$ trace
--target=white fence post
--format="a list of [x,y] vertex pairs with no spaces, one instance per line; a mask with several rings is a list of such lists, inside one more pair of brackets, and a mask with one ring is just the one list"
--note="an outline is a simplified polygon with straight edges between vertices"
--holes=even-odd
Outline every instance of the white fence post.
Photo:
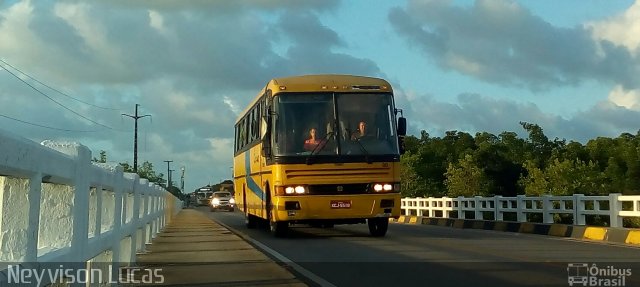
[[464,206],[466,202],[464,201],[464,197],[460,196],[458,198],[457,196],[458,214],[458,218],[461,219],[465,219],[466,217],[465,211],[464,210]]
[[585,204],[583,200],[584,196],[585,195],[579,194],[575,194],[573,195],[574,207],[574,225],[585,225],[586,223],[586,219],[584,211],[585,211]]
[[623,227],[623,219],[620,215],[620,211],[622,211],[622,204],[618,198],[622,194],[618,193],[613,193],[615,194],[609,194],[609,200],[610,226],[613,227]]
[[495,195],[494,198],[494,210],[495,208],[494,215],[494,220],[499,221],[503,221],[503,213],[501,210],[501,202],[502,196],[498,195]]
[[29,203],[27,237],[27,243],[25,257],[25,262],[35,262],[37,258],[37,252],[39,233],[39,227],[40,223],[39,219],[40,215],[40,205],[42,190],[42,174],[39,172],[30,177],[29,182],[28,205]]
[[483,219],[483,213],[481,210],[482,206],[481,205],[481,201],[482,197],[480,196],[475,196],[474,199],[474,220]]
[[526,210],[525,197],[524,195],[518,195],[516,196],[517,204],[517,220],[520,222],[525,222],[527,221],[527,217],[525,211]]
[[74,158],[73,187],[73,205],[72,209],[73,229],[71,239],[71,258],[85,258],[88,247],[88,239],[89,197],[90,193],[89,184],[89,173],[91,165],[91,152],[87,147],[77,143],[58,143],[50,141],[43,141],[43,145],[68,155]]
[[95,225],[94,235],[95,237],[99,237],[101,233],[102,217],[102,209],[103,191],[103,187],[99,185],[95,187],[96,205],[96,212],[94,225]]
[[542,198],[542,205],[543,219],[543,223],[554,223],[553,215],[552,210],[553,209],[550,195],[543,195]]

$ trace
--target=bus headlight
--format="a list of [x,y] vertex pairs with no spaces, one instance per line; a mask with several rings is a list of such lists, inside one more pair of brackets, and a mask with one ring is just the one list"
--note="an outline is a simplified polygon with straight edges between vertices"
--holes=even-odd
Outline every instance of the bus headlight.
[[214,205],[218,205],[220,204],[220,200],[217,198],[215,198],[211,200],[211,204]]
[[305,185],[292,185],[290,186],[276,186],[276,194],[279,195],[300,195],[305,194],[309,191]]
[[233,198],[232,197],[229,201],[230,204],[235,204],[235,199]]
[[378,192],[399,192],[400,188],[399,184],[385,183],[375,183],[372,185],[373,191]]

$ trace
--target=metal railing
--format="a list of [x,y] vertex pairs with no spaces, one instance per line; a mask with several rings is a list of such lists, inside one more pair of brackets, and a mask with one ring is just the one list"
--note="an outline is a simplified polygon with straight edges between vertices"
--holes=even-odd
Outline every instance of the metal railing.
[[0,264],[0,285],[7,277],[7,266],[28,265],[56,262],[109,262],[115,269],[135,262],[136,252],[143,252],[145,247],[182,207],[182,202],[160,186],[139,178],[137,174],[125,173],[119,165],[100,164],[91,162],[91,151],[82,144],[46,141],[39,144],[0,130]]
[[570,196],[552,196],[548,195],[531,197],[520,195],[513,197],[496,196],[492,197],[482,197],[478,196],[469,198],[462,197],[452,198],[445,197],[439,198],[403,198],[400,203],[404,215],[409,215],[450,218],[453,211],[457,213],[457,218],[465,219],[468,214],[473,214],[474,219],[483,219],[489,217],[490,220],[503,221],[505,214],[510,213],[515,214],[517,222],[527,222],[527,214],[537,214],[541,215],[543,223],[554,223],[554,216],[560,214],[567,214],[572,215],[573,225],[586,225],[586,216],[591,215],[606,216],[610,218],[610,227],[623,227],[623,217],[640,217],[640,196],[626,196],[619,194],[611,194],[607,196],[587,196],[580,194]]

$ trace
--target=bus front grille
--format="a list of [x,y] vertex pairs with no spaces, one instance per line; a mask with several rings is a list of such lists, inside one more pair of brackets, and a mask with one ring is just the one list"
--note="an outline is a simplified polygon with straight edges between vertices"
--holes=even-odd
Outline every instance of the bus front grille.
[[369,184],[364,183],[360,183],[356,184],[335,184],[313,185],[309,185],[308,188],[309,195],[337,195],[360,194],[366,194],[370,192]]
[[286,178],[289,179],[302,179],[301,178],[314,180],[321,178],[327,180],[340,180],[346,177],[353,179],[361,179],[370,180],[373,178],[386,177],[391,175],[391,169],[387,167],[382,168],[362,168],[340,169],[316,169],[312,170],[306,169],[289,169],[285,171]]

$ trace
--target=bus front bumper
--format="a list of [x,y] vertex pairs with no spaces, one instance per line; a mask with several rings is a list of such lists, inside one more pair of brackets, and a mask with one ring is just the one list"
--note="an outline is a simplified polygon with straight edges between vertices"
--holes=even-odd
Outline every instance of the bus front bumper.
[[274,202],[277,210],[274,215],[275,221],[285,221],[302,223],[320,220],[333,220],[337,223],[344,222],[344,223],[359,222],[363,219],[379,217],[394,218],[398,218],[401,213],[399,193],[388,193],[384,194],[358,195],[286,196],[277,197]]

